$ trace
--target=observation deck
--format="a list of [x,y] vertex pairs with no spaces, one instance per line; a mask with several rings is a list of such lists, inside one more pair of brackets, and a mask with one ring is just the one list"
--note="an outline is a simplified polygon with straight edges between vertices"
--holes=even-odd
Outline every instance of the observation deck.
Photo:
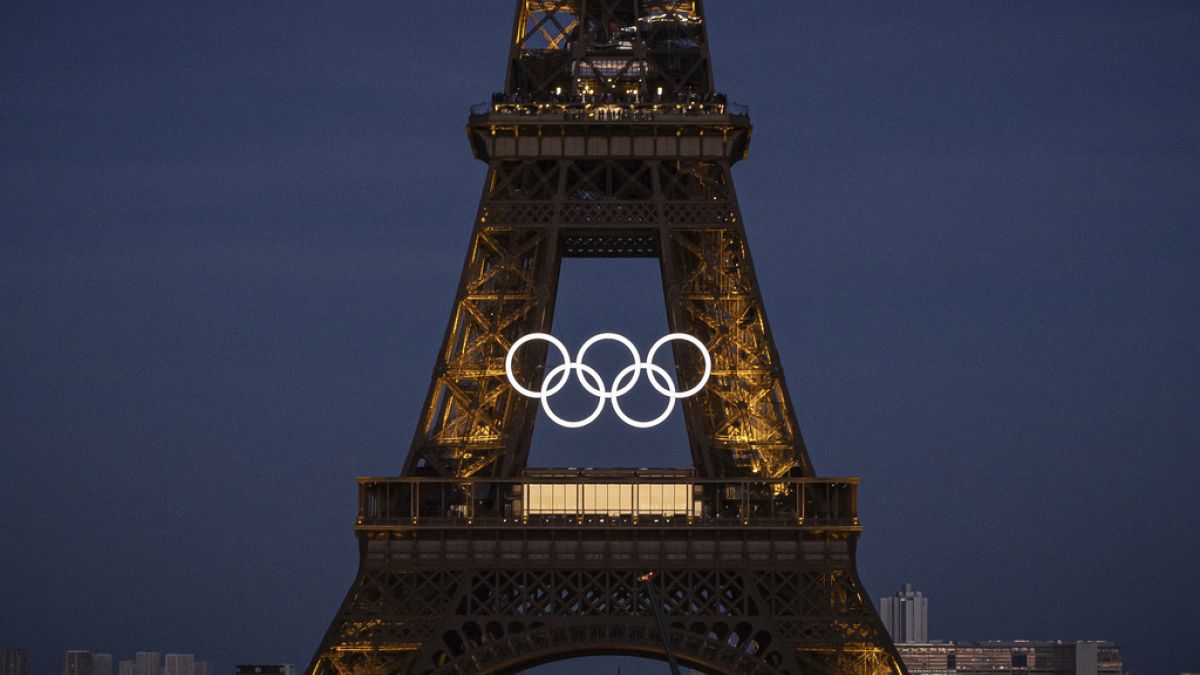
[[535,565],[540,568],[593,569],[617,567],[646,568],[703,568],[717,563],[788,569],[809,565],[850,564],[854,540],[861,529],[856,510],[857,478],[706,479],[686,469],[529,469],[514,479],[451,479],[418,477],[360,478],[357,530],[364,544],[364,564],[398,564],[410,569],[466,566],[495,569]]
[[475,157],[485,161],[494,159],[607,158],[642,158],[726,160],[732,163],[746,158],[752,128],[747,107],[726,102],[722,95],[668,102],[607,101],[602,98],[588,99],[524,101],[502,96],[492,102],[473,105],[467,127]]
[[670,469],[530,469],[515,479],[457,479],[410,477],[359,477],[358,529],[405,529],[471,527],[550,528],[567,527],[608,528],[714,528],[777,527],[851,531],[861,530],[856,509],[857,478],[708,479],[696,477],[694,470]]
[[615,102],[610,100],[578,98],[573,100],[523,101],[497,95],[499,99],[474,105],[470,109],[471,122],[481,119],[494,120],[512,120],[514,116],[565,121],[610,122],[635,122],[676,121],[690,119],[713,121],[727,120],[731,122],[748,121],[749,107],[735,103],[727,103],[723,95],[673,102],[643,102],[631,101]]

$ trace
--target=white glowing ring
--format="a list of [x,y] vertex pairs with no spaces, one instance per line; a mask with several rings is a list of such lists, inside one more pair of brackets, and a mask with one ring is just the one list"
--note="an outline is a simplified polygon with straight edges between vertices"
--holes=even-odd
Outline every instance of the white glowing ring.
[[581,346],[576,355],[575,362],[582,366],[583,359],[588,349],[598,342],[605,341],[615,341],[626,347],[633,359],[634,376],[628,385],[622,388],[617,385],[621,379],[619,375],[614,385],[614,389],[611,393],[605,389],[601,380],[600,386],[594,389],[590,387],[582,377],[579,378],[581,385],[592,395],[603,398],[614,398],[626,394],[634,387],[637,381],[643,364],[637,347],[626,337],[613,333],[601,333],[590,338]]
[[647,376],[654,388],[664,395],[676,399],[691,397],[697,393],[705,386],[711,375],[711,356],[704,343],[694,336],[683,333],[674,333],[664,336],[654,343],[647,356],[646,362],[649,364],[653,363],[654,357],[660,348],[671,341],[680,340],[688,342],[696,347],[702,355],[704,362],[704,374],[696,385],[686,391],[675,393],[673,382],[669,392],[660,387],[654,377]]
[[[561,426],[568,428],[580,428],[589,424],[599,417],[604,408],[606,396],[597,396],[597,405],[593,412],[583,419],[574,421],[566,420],[558,416],[552,409],[549,402],[552,393],[548,389],[546,393],[534,398],[541,398],[541,407],[550,419]],[[564,374],[561,377],[563,384],[569,379],[570,370],[576,370],[579,374],[579,380],[583,382],[587,381],[581,376],[585,373],[592,378],[597,385],[597,389],[603,389],[603,380],[596,370],[586,365],[567,362],[559,365],[552,369],[546,376],[546,381],[552,380],[560,371]]]
[[[656,426],[666,420],[674,410],[676,400],[682,397],[675,394],[675,388],[674,383],[665,369],[648,361],[647,363],[630,365],[618,373],[614,381],[614,389],[618,389],[622,381],[629,373],[633,373],[633,380],[637,379],[639,372],[644,369],[649,373],[648,378],[655,389],[665,394],[668,402],[666,408],[660,416],[649,421],[641,421],[630,417],[620,408],[619,397],[615,395],[612,398],[613,408],[618,417],[628,425],[638,428],[650,428]],[[655,373],[661,375],[668,384],[670,393],[664,392],[653,378]]]
[[[548,417],[557,424],[569,428],[580,428],[593,422],[602,412],[606,401],[611,399],[615,412],[622,421],[637,428],[650,428],[663,422],[673,412],[676,400],[693,396],[703,388],[710,378],[712,365],[711,356],[703,342],[693,336],[682,333],[672,333],[656,341],[643,362],[635,345],[625,337],[614,333],[601,333],[585,341],[573,360],[562,342],[547,333],[533,333],[515,340],[505,357],[505,371],[510,384],[522,395],[539,400]],[[699,350],[704,360],[704,372],[698,383],[688,390],[680,392],[666,369],[652,362],[658,350],[668,343],[677,340],[688,342]],[[512,367],[515,354],[523,345],[534,340],[544,341],[556,347],[563,358],[563,362],[546,373],[539,390],[528,389],[517,382]],[[632,390],[643,371],[647,372],[647,377],[654,389],[669,399],[666,408],[658,417],[646,421],[634,419],[626,414],[620,406],[619,398]],[[619,371],[609,390],[598,371],[581,362],[591,346],[604,341],[617,342],[625,347],[632,357],[633,363]],[[597,406],[588,416],[579,420],[567,420],[558,416],[550,406],[549,398],[559,392],[567,383],[573,371],[582,388],[597,398]]]
[[562,356],[565,364],[571,364],[570,355],[564,344],[559,340],[551,335],[543,333],[531,333],[520,338],[511,345],[506,355],[505,368],[508,379],[511,385],[524,396],[537,399],[557,393],[567,383],[567,378],[563,377],[561,382],[551,390],[547,391],[545,380],[541,392],[536,391],[525,388],[518,383],[513,375],[512,362],[517,351],[525,344],[534,340],[539,340],[547,342],[555,346]]

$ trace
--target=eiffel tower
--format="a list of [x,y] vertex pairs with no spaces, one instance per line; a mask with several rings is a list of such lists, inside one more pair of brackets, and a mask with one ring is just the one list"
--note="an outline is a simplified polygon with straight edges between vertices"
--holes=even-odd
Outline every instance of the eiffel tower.
[[[655,658],[710,673],[902,673],[906,672],[855,571],[857,479],[816,477],[800,434],[758,287],[729,169],[747,154],[751,131],[748,113],[714,90],[702,0],[517,0],[504,91],[472,109],[467,128],[473,153],[489,167],[455,303],[417,429],[401,477],[359,479],[359,572],[307,671],[311,674],[504,673],[579,655],[622,654]],[[659,259],[670,330],[697,338],[711,358],[682,339],[671,343],[676,381],[706,384],[681,403],[694,467],[678,469],[539,469],[526,466],[539,402],[510,383],[550,384],[545,341],[509,352],[522,336],[550,332],[560,266],[563,257]]]

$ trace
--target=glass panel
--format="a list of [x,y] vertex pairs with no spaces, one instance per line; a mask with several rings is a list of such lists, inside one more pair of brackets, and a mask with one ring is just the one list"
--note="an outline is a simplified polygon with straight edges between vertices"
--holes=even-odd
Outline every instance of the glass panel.
[[[529,484],[524,487],[528,514],[581,514],[615,516],[632,514],[634,510],[635,485],[629,484],[569,484]],[[691,507],[692,486],[685,484],[660,484],[647,483],[636,485],[637,511],[642,515],[687,515]]]
[[608,493],[607,486],[603,485],[584,485],[585,494],[590,494],[590,499],[586,502],[584,507],[585,513],[597,514],[598,513],[606,513],[608,509]]
[[564,485],[564,506],[563,513],[574,515],[579,512],[579,485],[573,484]]

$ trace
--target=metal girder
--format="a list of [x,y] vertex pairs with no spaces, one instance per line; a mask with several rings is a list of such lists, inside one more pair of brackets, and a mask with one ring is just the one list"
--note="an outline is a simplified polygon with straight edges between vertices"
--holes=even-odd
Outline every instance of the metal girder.
[[673,100],[684,94],[712,93],[712,80],[703,10],[699,0],[518,0],[509,60],[509,69],[505,94],[535,100],[575,95],[598,96],[623,96],[632,92],[640,100]]
[[[801,542],[803,555],[789,562],[773,556],[757,558],[756,548],[735,548],[705,564],[670,562],[671,549],[660,549],[634,566],[597,559],[587,562],[560,560],[557,552],[576,537],[570,527],[555,531],[514,531],[480,526],[462,546],[513,542],[515,537],[529,540],[517,555],[484,563],[469,561],[466,548],[447,546],[435,532],[365,530],[362,535],[366,552],[358,578],[312,667],[313,675],[341,673],[485,673],[504,672],[583,653],[622,653],[661,657],[662,633],[655,622],[653,602],[657,602],[668,626],[666,638],[681,662],[704,672],[878,675],[903,672],[854,570],[852,535],[782,527],[770,537]],[[612,530],[604,533],[607,546],[636,546],[647,535]],[[732,545],[737,539],[710,539],[716,532],[691,532],[685,540],[696,546]],[[638,577],[653,568],[659,589],[654,595]]]
[[[549,332],[561,259],[569,254],[592,257],[657,256],[661,261],[670,329],[688,333],[704,341],[713,359],[712,379],[701,394],[683,402],[695,465],[708,476],[757,475],[773,478],[793,472],[812,475],[766,318],[727,165],[711,161],[644,159],[593,159],[585,157],[554,160],[493,161],[459,294],[406,472],[422,467],[439,476],[508,475],[525,465],[536,409],[508,385],[502,369],[507,348],[524,333]],[[676,364],[682,381],[695,381],[701,364],[681,349]],[[534,381],[538,381],[546,352],[532,352],[517,364]]]
[[536,411],[528,399],[515,395],[503,371],[505,356],[512,343],[526,333],[549,330],[558,268],[556,231],[544,228],[489,226],[481,223],[474,233],[452,318],[441,350],[424,411],[406,465],[405,473],[424,472],[448,476],[501,475],[523,456]]
[[[812,476],[812,468],[797,427],[779,361],[771,336],[743,234],[737,226],[702,228],[669,228],[664,233],[663,254],[665,284],[668,296],[668,317],[672,330],[692,334],[705,342],[712,357],[712,377],[702,393],[684,403],[696,466],[712,475],[756,474],[774,478],[795,472]],[[679,353],[676,359],[685,380],[701,367],[695,361],[679,363]]]

